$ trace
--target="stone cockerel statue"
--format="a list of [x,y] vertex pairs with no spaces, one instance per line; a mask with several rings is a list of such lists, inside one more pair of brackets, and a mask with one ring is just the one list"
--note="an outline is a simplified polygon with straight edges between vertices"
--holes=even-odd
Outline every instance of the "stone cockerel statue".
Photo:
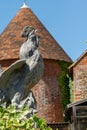
[[7,107],[10,103],[11,104],[17,107],[20,107],[26,104],[26,101],[28,106],[34,109],[36,109],[36,103],[35,99],[31,90],[31,88],[35,86],[35,84],[37,84],[41,77],[43,73],[44,66],[43,64],[43,60],[41,55],[39,51],[38,50],[39,40],[37,35],[36,37],[36,30],[31,26],[27,26],[23,29],[22,36],[22,37],[26,37],[27,39],[22,45],[20,49],[20,60],[17,61],[7,68],[7,70],[2,72],[0,78],[0,96],[1,104],[5,104]]

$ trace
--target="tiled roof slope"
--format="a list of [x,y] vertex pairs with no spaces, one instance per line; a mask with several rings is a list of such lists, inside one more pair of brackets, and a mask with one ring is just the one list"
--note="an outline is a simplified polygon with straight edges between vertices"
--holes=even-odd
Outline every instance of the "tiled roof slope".
[[31,10],[32,9],[26,8],[21,8],[16,15],[11,21],[1,35],[0,40],[0,60],[6,59],[10,59],[19,58],[19,50],[21,45],[25,40],[25,39],[20,37],[22,36],[20,35],[23,29],[26,25],[30,25],[34,27],[36,30],[37,28],[37,35],[41,36],[40,37],[40,43],[39,48],[43,57],[43,58],[48,59],[62,60],[64,61],[71,62],[71,59],[69,57],[60,46],[50,34],[38,19]]

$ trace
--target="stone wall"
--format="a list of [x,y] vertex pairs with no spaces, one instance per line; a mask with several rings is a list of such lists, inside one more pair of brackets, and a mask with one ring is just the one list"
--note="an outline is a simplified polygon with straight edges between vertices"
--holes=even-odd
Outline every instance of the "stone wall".
[[74,100],[77,101],[84,98],[87,98],[87,53],[73,68],[74,83]]

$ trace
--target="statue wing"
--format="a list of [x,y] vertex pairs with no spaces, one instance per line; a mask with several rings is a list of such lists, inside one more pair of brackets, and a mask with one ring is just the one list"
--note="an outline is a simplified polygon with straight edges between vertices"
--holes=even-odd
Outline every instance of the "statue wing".
[[21,68],[26,64],[26,60],[24,59],[20,60],[19,60],[14,63],[7,68],[7,70],[3,71],[0,77],[0,89],[4,87],[5,89],[6,86],[7,81],[8,82],[11,75],[13,73],[17,70],[21,70],[19,69]]

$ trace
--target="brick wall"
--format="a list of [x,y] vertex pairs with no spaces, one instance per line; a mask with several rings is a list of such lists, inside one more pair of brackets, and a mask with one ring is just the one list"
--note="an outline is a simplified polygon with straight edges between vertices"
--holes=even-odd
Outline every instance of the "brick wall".
[[87,53],[73,68],[74,83],[74,100],[77,101],[84,98],[87,98]]
[[61,94],[58,82],[58,77],[60,74],[60,68],[58,64],[58,61],[52,60],[44,60],[45,67],[44,70],[44,74],[42,78],[38,84],[33,88],[33,92],[36,98],[36,99],[38,106],[38,113],[39,117],[41,117],[45,118],[47,122],[59,122],[63,121],[63,115],[61,101]]

